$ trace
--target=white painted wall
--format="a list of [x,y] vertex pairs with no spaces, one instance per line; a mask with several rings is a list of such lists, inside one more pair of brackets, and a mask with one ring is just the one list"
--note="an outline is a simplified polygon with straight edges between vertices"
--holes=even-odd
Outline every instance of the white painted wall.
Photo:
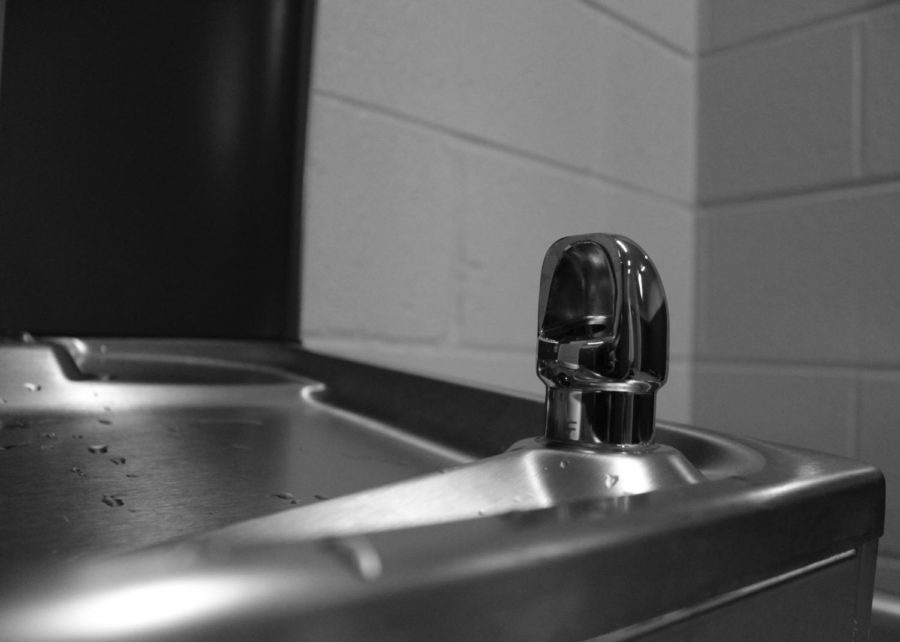
[[373,2],[322,0],[319,10],[308,155],[303,338],[308,347],[444,377],[491,384],[540,396],[543,388],[533,372],[539,272],[544,250],[560,236],[599,231],[629,234],[651,254],[664,277],[671,310],[672,370],[660,401],[660,416],[677,420],[690,419],[690,362],[693,334],[696,68],[689,49],[696,17],[694,2],[656,3],[637,13],[621,2],[547,2],[543,0],[384,0]]
[[888,482],[887,532],[881,543],[879,586],[900,594],[900,346],[900,3],[871,0],[788,1],[764,3],[753,0],[706,0],[700,14],[697,289],[693,422],[700,425],[860,458],[882,467]]

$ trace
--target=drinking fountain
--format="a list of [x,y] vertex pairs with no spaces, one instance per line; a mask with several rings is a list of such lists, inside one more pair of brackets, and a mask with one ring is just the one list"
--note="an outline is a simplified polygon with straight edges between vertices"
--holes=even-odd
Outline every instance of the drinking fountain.
[[884,527],[884,479],[872,466],[839,457],[669,423],[655,418],[655,395],[667,378],[668,323],[665,293],[653,261],[624,235],[590,234],[563,238],[550,246],[543,263],[538,294],[537,373],[548,389],[544,401],[398,372],[272,342],[38,336],[0,344],[0,484],[4,519],[0,524],[0,639],[29,641],[310,639],[431,640],[866,640],[870,616],[877,543]]

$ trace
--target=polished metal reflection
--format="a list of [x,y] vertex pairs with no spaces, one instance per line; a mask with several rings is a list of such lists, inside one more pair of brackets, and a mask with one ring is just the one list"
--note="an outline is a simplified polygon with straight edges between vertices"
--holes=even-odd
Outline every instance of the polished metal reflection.
[[704,476],[677,449],[662,445],[631,453],[546,448],[543,440],[529,439],[516,444],[505,453],[431,474],[364,491],[226,527],[207,536],[212,541],[273,544],[328,537],[344,537],[407,528],[426,526],[554,507],[580,501],[622,498],[704,481]]
[[652,444],[655,420],[655,393],[666,381],[668,354],[668,317],[666,299],[660,277],[651,259],[637,244],[624,236],[601,234],[590,234],[562,238],[548,249],[543,263],[540,286],[537,373],[547,387],[547,416],[546,437],[548,442],[592,446],[603,444],[624,447],[644,447]]

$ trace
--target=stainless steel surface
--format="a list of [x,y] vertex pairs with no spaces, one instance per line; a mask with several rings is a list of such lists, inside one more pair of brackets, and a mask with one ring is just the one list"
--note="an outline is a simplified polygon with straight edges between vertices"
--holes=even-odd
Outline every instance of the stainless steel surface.
[[592,234],[562,238],[549,248],[542,267],[539,302],[538,351],[538,374],[547,387],[547,441],[590,446],[597,444],[621,446],[644,446],[652,443],[655,423],[655,393],[666,381],[668,354],[668,320],[666,299],[660,278],[651,260],[637,244],[623,236]]
[[[833,457],[660,423],[658,444],[679,450],[704,477],[701,482],[615,495],[631,482],[625,467],[614,484],[604,453],[533,447],[541,425],[542,404],[321,357],[288,345],[92,340],[0,346],[1,435],[9,449],[0,451],[3,512],[0,563],[0,640],[87,640],[414,639],[629,639],[642,621],[690,628],[701,608],[736,595],[746,601],[787,590],[802,578],[830,580],[835,587],[868,572],[883,519],[883,479],[872,467]],[[866,622],[868,609],[863,596],[831,605],[834,621]],[[496,433],[527,439],[518,450],[461,467],[459,463],[491,453]],[[392,482],[401,519],[392,523],[366,506],[389,507],[391,491],[374,487]],[[170,363],[181,384],[144,383],[140,362],[158,380]],[[608,451],[626,467],[641,454]],[[266,382],[238,384],[241,367],[255,380],[263,371]],[[479,516],[475,498],[498,501]],[[791,630],[772,617],[766,632]],[[440,419],[454,418],[445,433],[439,429]],[[794,599],[794,621],[805,604]],[[184,375],[191,363],[204,375]],[[82,559],[71,569],[57,562]],[[517,506],[515,492],[532,503]]]
[[[304,401],[304,391],[318,384],[308,378],[275,368],[229,360],[227,351],[214,358],[176,351],[163,355],[97,345],[95,354],[77,342],[70,342],[76,359],[55,344],[0,345],[0,525],[0,557],[6,567],[56,564],[96,554],[108,555],[215,528],[438,470],[467,459],[451,450],[405,436],[376,431],[378,425]],[[90,365],[91,376],[76,368],[76,361]]]
[[882,556],[878,561],[875,582],[875,598],[873,602],[871,642],[891,642],[900,639],[900,563]]
[[[552,507],[585,500],[622,498],[703,480],[702,475],[674,448],[661,446],[624,457],[618,452],[602,453],[544,448],[539,440],[530,441],[504,454],[423,476],[321,503],[228,527],[208,536],[208,541],[227,542],[251,541],[255,544],[295,542],[307,539],[356,535],[423,526]],[[743,462],[732,462],[738,467],[742,463],[752,470],[753,457],[748,454]]]
[[879,591],[875,591],[872,609],[872,631],[871,642],[894,642],[900,638],[900,599],[896,595]]
[[693,642],[752,642],[780,640],[787,642],[842,642],[866,639],[867,624],[864,618],[854,617],[853,607],[859,603],[856,592],[862,557],[869,551],[847,551],[748,587],[744,587],[684,610],[647,621],[626,629],[593,638],[588,642],[613,642],[630,639],[639,639],[645,642],[670,642],[674,640],[689,640]]

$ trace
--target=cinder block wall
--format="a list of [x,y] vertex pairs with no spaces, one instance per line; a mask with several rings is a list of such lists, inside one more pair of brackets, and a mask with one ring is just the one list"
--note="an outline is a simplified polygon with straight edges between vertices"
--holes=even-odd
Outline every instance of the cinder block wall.
[[860,458],[882,467],[888,479],[887,533],[881,544],[879,586],[900,594],[900,342],[900,4],[861,0],[762,2],[756,0],[707,0],[700,10],[697,289],[693,422],[700,425]]
[[619,232],[635,238],[654,258],[664,278],[671,309],[671,376],[661,395],[660,416],[677,420],[690,419],[689,361],[692,351],[694,302],[695,76],[696,8],[694,2],[548,2],[544,0],[383,0],[376,2],[320,0],[308,148],[305,218],[303,337],[308,347],[366,361],[542,395],[534,364],[539,271],[545,249],[560,236],[595,231]]

